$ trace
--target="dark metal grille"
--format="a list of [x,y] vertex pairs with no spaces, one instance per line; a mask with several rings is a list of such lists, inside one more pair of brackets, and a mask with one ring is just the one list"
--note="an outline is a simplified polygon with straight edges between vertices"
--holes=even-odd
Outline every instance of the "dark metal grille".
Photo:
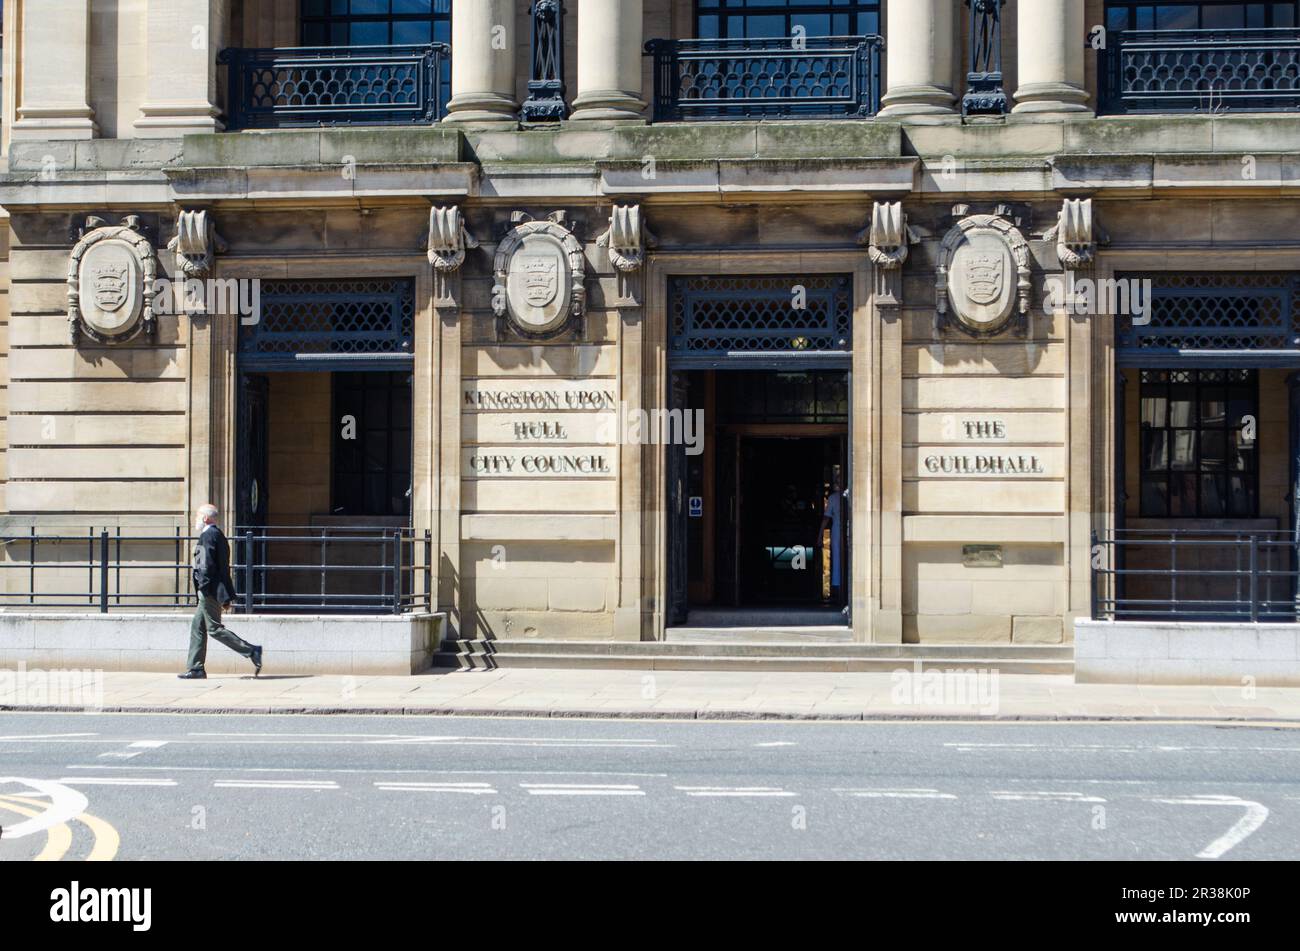
[[[356,526],[240,528],[230,536],[232,577],[239,591],[234,604],[241,613],[426,613],[433,606],[432,539],[428,530],[418,534],[409,527]],[[0,604],[16,609],[69,609],[102,612],[194,608],[191,555],[196,539],[181,530],[154,534],[93,527],[78,536],[65,529],[44,530],[34,525],[26,532],[0,537],[5,556],[0,562]]]
[[706,276],[675,277],[670,280],[670,327],[671,349],[674,355],[742,353],[773,353],[790,354],[841,353],[851,350],[852,298],[852,278],[848,275],[766,275],[728,277]]
[[1300,110],[1300,30],[1292,28],[1224,30],[1111,31],[1107,37],[1107,48],[1100,51],[1101,107],[1105,113],[1267,111]]
[[408,362],[412,359],[415,315],[414,282],[409,279],[386,278],[366,280],[301,281],[289,280],[266,281],[261,284],[260,321],[240,328],[240,359],[243,370],[267,370],[310,367],[316,369],[376,368],[374,364],[392,360]]
[[866,118],[878,112],[880,93],[880,53],[884,40],[877,36],[807,37],[797,49],[791,39],[650,40],[645,49],[654,57],[654,120],[741,119],[761,117]]
[[1093,536],[1092,617],[1098,620],[1169,620],[1251,622],[1291,622],[1297,618],[1296,539],[1292,532],[1261,530],[1124,530]]
[[360,124],[430,124],[440,119],[447,97],[448,81],[444,64],[450,57],[450,48],[443,43],[412,46],[305,47],[290,49],[223,49],[217,61],[229,67],[228,129],[238,129]]
[[1215,356],[1221,366],[1226,355],[1237,354],[1254,366],[1272,362],[1294,362],[1300,347],[1300,275],[1263,272],[1248,273],[1134,274],[1121,276],[1125,282],[1151,280],[1149,324],[1135,323],[1133,316],[1122,316],[1117,343],[1122,363],[1159,366],[1158,359],[1194,356],[1198,353]]

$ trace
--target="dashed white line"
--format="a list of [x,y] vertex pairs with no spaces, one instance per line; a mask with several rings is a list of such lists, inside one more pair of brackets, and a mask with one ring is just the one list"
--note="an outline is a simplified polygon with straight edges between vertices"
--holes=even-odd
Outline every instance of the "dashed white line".
[[520,787],[526,790],[529,795],[540,796],[644,796],[645,792],[635,785],[552,784],[521,783]]
[[1001,801],[1061,802],[1085,803],[1105,803],[1107,799],[1074,791],[993,791],[990,793],[994,799]]
[[796,793],[776,787],[710,787],[674,786],[675,790],[686,793],[687,797],[710,798],[782,798],[795,797]]
[[497,789],[486,783],[393,782],[377,781],[373,784],[379,791],[402,792],[419,792],[476,795],[498,795]]
[[958,798],[955,794],[941,792],[936,789],[921,788],[913,789],[895,789],[883,788],[881,789],[835,789],[834,792],[859,798],[933,799],[954,800]]
[[318,791],[339,790],[337,782],[327,781],[254,780],[245,781],[229,780],[218,780],[213,783],[215,788],[276,789]]
[[165,746],[170,741],[160,740],[140,740],[131,743],[128,748],[139,749],[155,749]]
[[174,787],[178,784],[172,779],[147,777],[143,778],[127,777],[71,777],[58,780],[62,784],[74,786],[97,785],[143,786],[160,787]]

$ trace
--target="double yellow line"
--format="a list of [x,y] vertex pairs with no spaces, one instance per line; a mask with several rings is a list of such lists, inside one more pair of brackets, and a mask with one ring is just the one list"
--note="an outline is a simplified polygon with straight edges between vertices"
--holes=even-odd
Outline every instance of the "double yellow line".
[[[94,837],[94,844],[85,861],[110,861],[114,859],[120,847],[120,838],[114,827],[103,820],[83,812],[74,819],[87,828]],[[50,828],[47,832],[47,841],[41,852],[35,856],[34,861],[61,861],[71,847],[73,839],[72,831],[66,822]],[[49,804],[39,799],[14,795],[0,795],[0,810],[32,818],[39,817]]]

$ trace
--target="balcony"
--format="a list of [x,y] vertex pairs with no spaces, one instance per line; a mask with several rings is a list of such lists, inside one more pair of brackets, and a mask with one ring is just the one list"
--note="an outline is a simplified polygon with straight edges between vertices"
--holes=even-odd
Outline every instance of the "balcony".
[[307,47],[275,49],[225,49],[217,61],[228,68],[227,128],[232,130],[354,125],[429,125],[441,119],[448,96],[447,67],[451,47],[441,43],[416,46]]
[[1300,110],[1300,29],[1289,28],[1167,31],[1123,31],[1111,33],[1099,64],[1101,112],[1111,114],[1194,112],[1205,113],[1279,111]]
[[788,38],[769,39],[651,40],[645,51],[654,58],[653,118],[655,122],[771,118],[830,118],[859,119],[871,117],[879,110],[882,36],[807,37],[797,49]]

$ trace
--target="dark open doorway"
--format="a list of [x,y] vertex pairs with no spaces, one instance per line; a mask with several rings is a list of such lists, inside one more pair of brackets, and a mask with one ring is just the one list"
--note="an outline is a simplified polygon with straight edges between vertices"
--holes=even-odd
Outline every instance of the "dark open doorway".
[[849,539],[848,500],[842,490],[849,484],[849,374],[838,370],[781,371],[699,370],[677,373],[677,401],[684,407],[701,411],[703,439],[689,453],[674,447],[680,467],[681,507],[675,507],[679,544],[670,568],[681,607],[670,620],[672,625],[729,626],[729,619],[752,626],[818,626],[847,624]]

